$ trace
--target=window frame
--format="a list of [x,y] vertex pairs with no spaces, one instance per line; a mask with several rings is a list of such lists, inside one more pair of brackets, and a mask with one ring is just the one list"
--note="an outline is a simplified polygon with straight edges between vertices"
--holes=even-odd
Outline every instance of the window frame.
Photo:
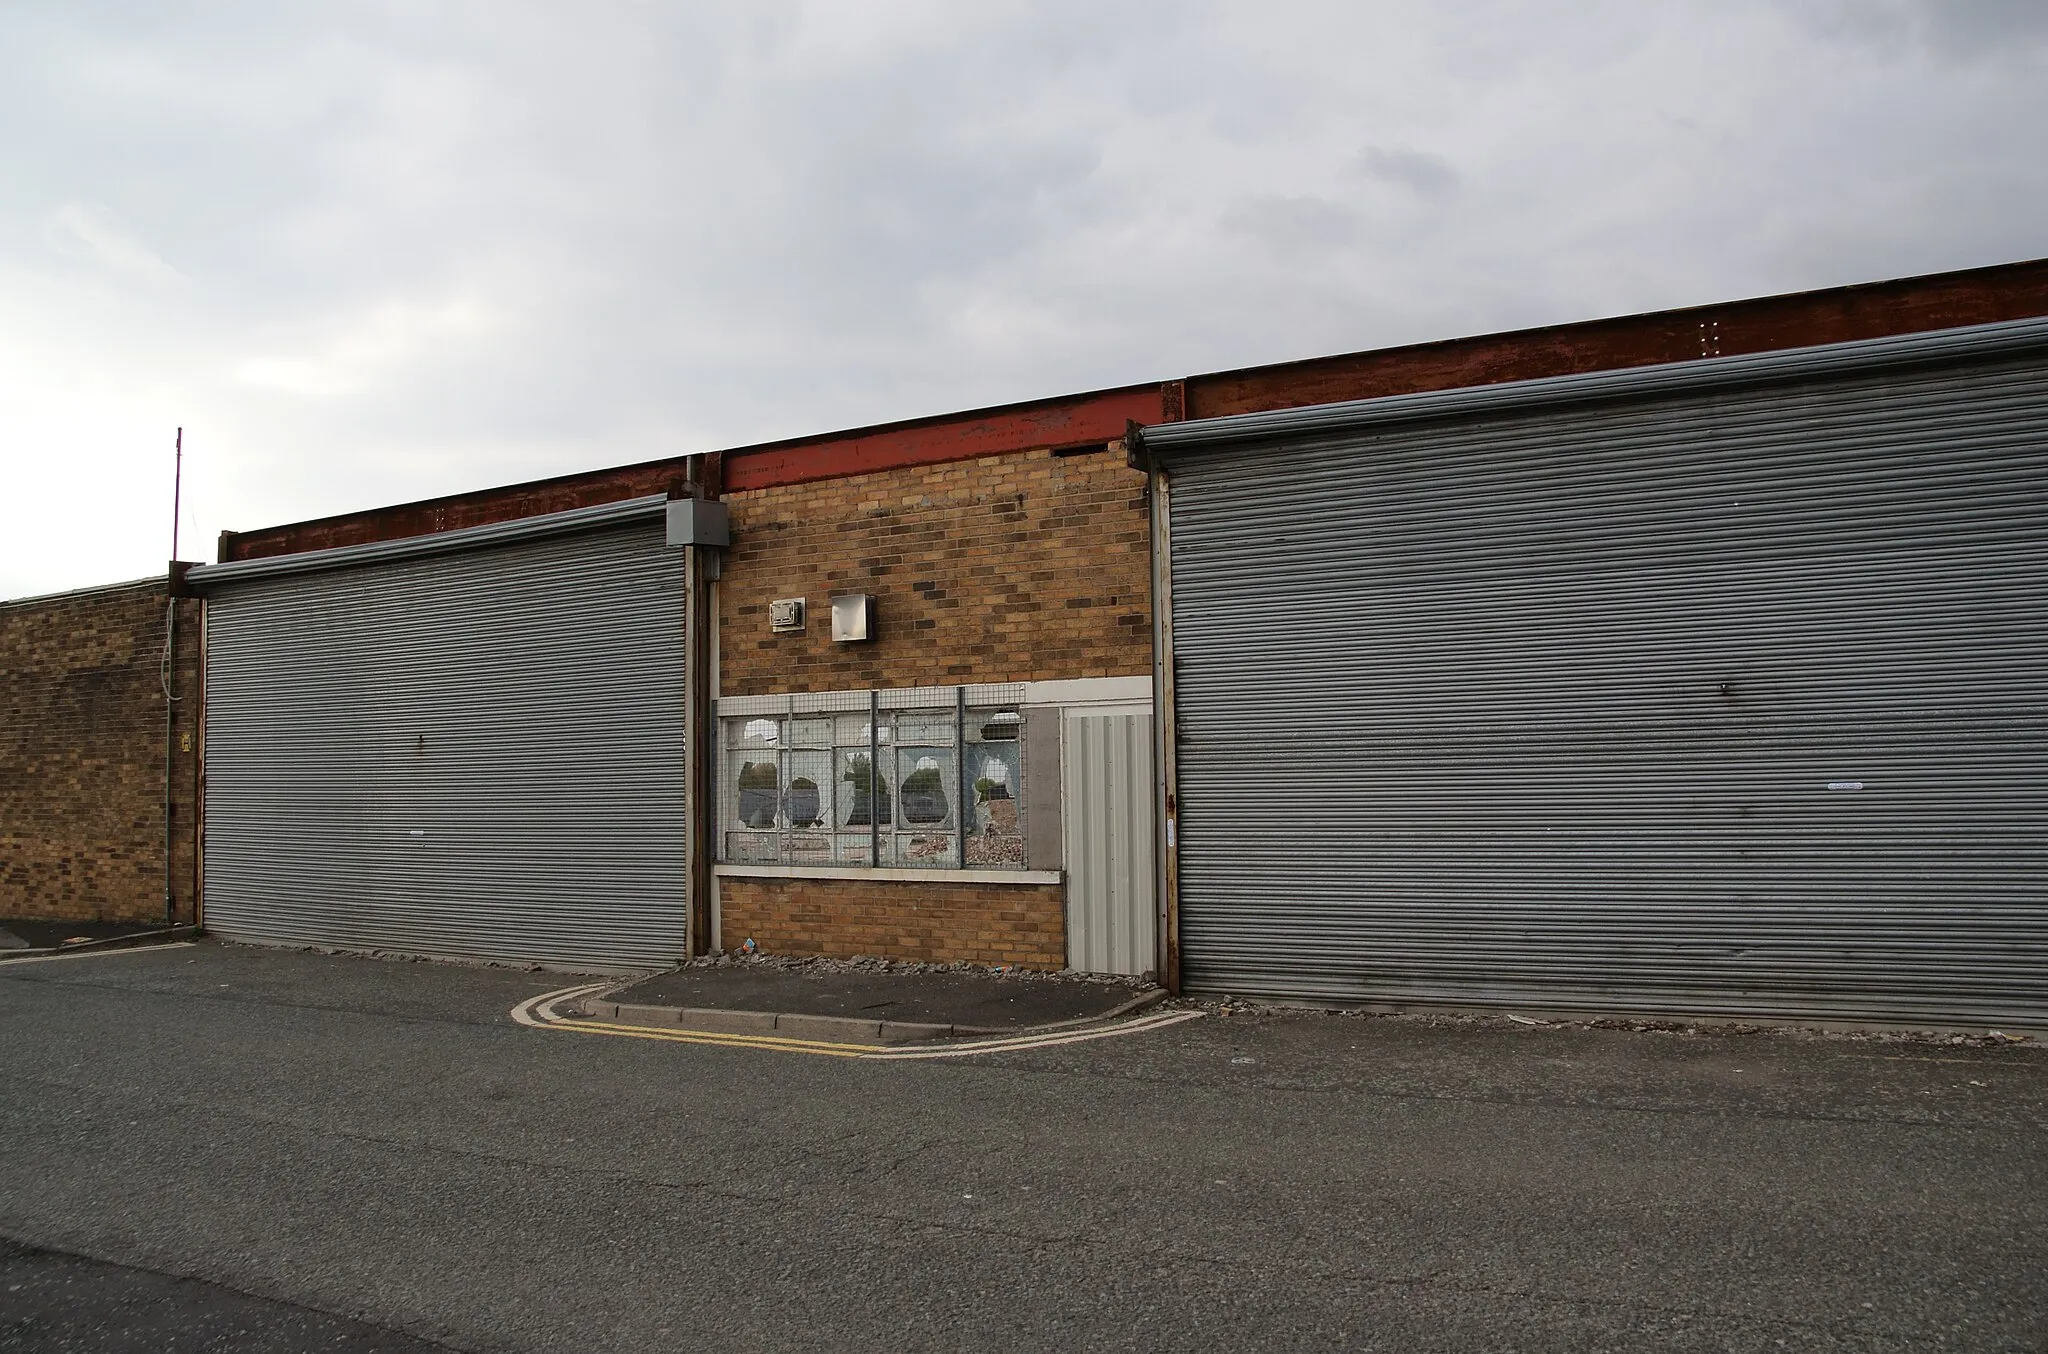
[[[719,825],[713,850],[716,865],[1029,873],[1024,702],[1002,690],[958,688],[905,691],[871,690],[782,699],[788,708],[719,714],[716,764]],[[801,825],[791,811],[798,782],[820,797]],[[913,822],[906,801],[919,801],[928,815]],[[772,786],[754,768],[773,766]],[[906,784],[936,772],[906,795]]]

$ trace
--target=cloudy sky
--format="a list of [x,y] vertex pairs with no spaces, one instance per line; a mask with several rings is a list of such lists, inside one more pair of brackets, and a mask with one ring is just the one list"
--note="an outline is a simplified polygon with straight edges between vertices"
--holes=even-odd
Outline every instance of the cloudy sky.
[[186,428],[185,556],[210,559],[216,533],[570,471],[922,414],[1307,355],[2048,256],[2048,5],[2036,0],[1352,0],[731,3],[38,3],[10,0],[0,23],[0,598],[94,585],[158,572],[169,551],[172,429]]

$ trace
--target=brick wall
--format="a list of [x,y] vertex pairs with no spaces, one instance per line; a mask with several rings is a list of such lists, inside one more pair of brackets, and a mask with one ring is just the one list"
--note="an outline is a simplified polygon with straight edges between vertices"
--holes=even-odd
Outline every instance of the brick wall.
[[[166,587],[161,579],[0,604],[0,917],[157,922],[164,919],[164,855],[165,701],[160,675],[166,624]],[[194,825],[199,649],[198,602],[179,601],[173,820],[179,827],[174,874],[179,919],[191,919],[194,891]]]
[[721,943],[732,950],[751,937],[768,953],[839,956],[876,955],[916,961],[1009,964],[1029,969],[1056,970],[1065,966],[1064,905],[1061,885],[939,884],[876,880],[720,878]]
[[[719,585],[720,693],[734,695],[1141,675],[1151,670],[1146,482],[1117,449],[1062,455],[1043,450],[728,494],[734,538]],[[1065,966],[1063,886],[725,878],[720,881],[723,944],[734,947],[750,936],[772,952],[990,963],[1054,969]],[[877,639],[837,645],[830,640],[829,597],[865,591],[877,597]],[[769,601],[802,596],[809,606],[806,632],[780,637],[768,631]]]
[[[1062,456],[1039,451],[727,495],[734,536],[719,586],[720,691],[726,695],[1131,675],[1150,672],[1149,564],[1145,476],[1127,467],[1121,450]],[[859,591],[877,596],[877,640],[837,645],[830,640],[829,597]],[[770,635],[768,602],[797,595],[808,599],[808,626],[802,635]]]

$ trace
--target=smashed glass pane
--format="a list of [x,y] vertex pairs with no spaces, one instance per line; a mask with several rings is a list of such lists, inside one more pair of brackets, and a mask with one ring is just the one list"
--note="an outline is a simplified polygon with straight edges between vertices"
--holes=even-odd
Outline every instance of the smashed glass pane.
[[780,780],[777,760],[771,752],[765,759],[742,761],[737,774],[736,815],[740,823],[749,828],[763,829],[775,827],[780,801]]
[[722,859],[736,863],[775,863],[779,854],[777,835],[771,832],[748,832],[732,831],[724,834],[725,850]]
[[787,722],[783,735],[785,748],[828,749],[834,745],[835,730],[832,718],[793,718]]
[[1017,742],[971,743],[968,750],[973,805],[968,825],[967,862],[968,866],[1021,867],[1025,861],[1021,816],[1021,748]]
[[832,754],[826,751],[792,750],[783,753],[783,768],[787,778],[783,801],[784,821],[792,828],[809,829],[825,825],[830,814],[832,766]]
[[950,827],[952,823],[952,799],[957,793],[954,754],[951,748],[914,747],[897,749],[899,795],[898,802],[903,824],[909,827]]
[[728,745],[736,748],[757,749],[771,749],[777,747],[780,741],[780,720],[770,717],[726,721],[729,739]]
[[843,749],[837,754],[840,771],[836,796],[840,814],[838,824],[843,827],[891,824],[892,820],[892,796],[886,775],[873,774],[869,754],[864,750]]

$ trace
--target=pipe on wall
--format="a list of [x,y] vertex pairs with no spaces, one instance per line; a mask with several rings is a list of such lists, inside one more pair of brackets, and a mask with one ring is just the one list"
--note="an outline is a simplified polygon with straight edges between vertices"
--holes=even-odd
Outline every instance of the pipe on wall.
[[[689,958],[709,953],[714,942],[713,899],[715,850],[717,837],[716,752],[717,720],[711,609],[715,604],[714,583],[721,569],[717,546],[693,543],[685,547],[685,792]],[[715,454],[691,456],[685,489],[689,496],[715,500],[720,494],[721,459]]]

